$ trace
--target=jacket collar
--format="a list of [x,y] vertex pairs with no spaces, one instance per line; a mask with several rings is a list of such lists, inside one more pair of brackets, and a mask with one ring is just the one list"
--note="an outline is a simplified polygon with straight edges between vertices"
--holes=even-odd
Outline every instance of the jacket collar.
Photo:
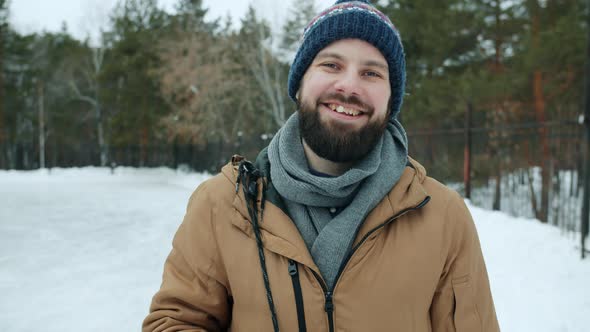
[[409,158],[409,162],[397,183],[392,189],[369,214],[362,225],[356,237],[354,244],[355,245],[370,231],[386,222],[406,210],[418,207],[428,199],[428,194],[422,184],[426,177],[426,171],[423,166],[411,158]]
[[[418,163],[409,157],[409,163],[398,182],[392,189],[378,204],[367,217],[360,229],[355,240],[355,245],[369,232],[404,211],[418,206],[426,200],[428,196],[422,184],[426,177],[426,170]],[[262,220],[260,226],[264,246],[269,250],[304,264],[313,269],[319,274],[319,270],[315,264],[295,224],[280,206],[282,202],[271,201],[266,202]],[[246,205],[243,191],[240,187],[235,196],[233,202],[233,207],[240,216],[232,219],[232,224],[254,239],[254,233]],[[235,185],[238,175],[238,165],[244,158],[240,156],[234,156],[231,162],[222,168],[222,174]],[[271,185],[269,190],[274,190]],[[259,183],[259,188],[263,187]]]
[[[266,201],[264,211],[260,225],[262,240],[265,248],[271,251],[299,262],[308,266],[319,273],[319,270],[315,264],[297,228],[288,215],[273,201]],[[240,217],[232,218],[233,225],[237,227],[254,240],[255,236],[246,204],[244,194],[241,186],[233,198],[233,207],[238,213]],[[231,162],[222,168],[222,172],[233,184],[237,183],[238,173],[238,165],[244,158],[240,156],[234,156]]]

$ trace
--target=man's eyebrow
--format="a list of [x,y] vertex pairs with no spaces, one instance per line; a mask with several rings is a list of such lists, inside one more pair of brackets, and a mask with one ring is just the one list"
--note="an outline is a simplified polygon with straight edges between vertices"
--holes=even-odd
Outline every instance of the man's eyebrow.
[[[377,60],[368,60],[364,62],[363,63],[364,66],[372,67],[376,67],[386,71],[390,70],[389,69],[387,64]],[[337,53],[329,52],[321,52],[316,56],[316,60],[319,60],[327,58],[334,58],[340,60],[344,60],[343,56]]]
[[387,71],[389,70],[388,65],[380,61],[373,60],[369,60],[363,63],[365,66],[372,67],[376,67],[381,69]]
[[321,52],[317,55],[316,59],[331,58],[335,58],[339,60],[344,60],[344,57],[336,53],[330,52]]

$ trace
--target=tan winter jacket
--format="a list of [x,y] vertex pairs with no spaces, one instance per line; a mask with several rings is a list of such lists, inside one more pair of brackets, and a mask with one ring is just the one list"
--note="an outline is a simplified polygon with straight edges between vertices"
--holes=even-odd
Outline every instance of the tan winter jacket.
[[[476,230],[469,212],[459,195],[426,175],[424,168],[412,159],[398,183],[367,217],[356,238],[353,252],[338,278],[333,293],[326,289],[320,273],[294,223],[277,205],[267,202],[260,225],[268,275],[280,331],[300,331],[293,279],[288,260],[296,261],[298,279],[300,283],[306,331],[321,332],[393,331],[407,332],[448,331],[471,332],[494,332],[499,330],[487,274]],[[241,188],[236,194],[236,181],[239,158],[222,168],[222,173],[202,183],[191,196],[184,219],[173,240],[173,248],[165,264],[161,288],[154,297],[148,315],[143,324],[143,331],[214,331],[255,332],[274,331],[253,229]]]

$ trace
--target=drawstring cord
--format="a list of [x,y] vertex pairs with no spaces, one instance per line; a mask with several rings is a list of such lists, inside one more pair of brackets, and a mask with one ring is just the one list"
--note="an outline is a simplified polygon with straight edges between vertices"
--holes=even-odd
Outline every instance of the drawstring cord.
[[265,257],[259,224],[262,222],[264,207],[266,199],[266,184],[264,180],[262,181],[262,192],[259,210],[257,205],[258,193],[258,187],[257,180],[262,178],[262,173],[250,162],[243,160],[238,167],[238,175],[236,183],[236,193],[238,193],[241,182],[247,207],[251,219],[257,245],[267,298],[271,314],[272,321],[275,332],[279,332],[278,322],[267,270]]

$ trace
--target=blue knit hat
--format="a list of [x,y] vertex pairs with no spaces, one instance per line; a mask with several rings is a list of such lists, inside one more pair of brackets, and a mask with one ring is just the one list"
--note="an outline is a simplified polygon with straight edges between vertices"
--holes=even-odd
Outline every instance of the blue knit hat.
[[403,48],[399,33],[388,17],[371,5],[370,1],[366,0],[349,1],[343,0],[338,0],[335,4],[322,12],[313,19],[304,30],[301,43],[290,69],[288,80],[288,93],[292,100],[296,101],[296,94],[300,87],[301,80],[317,54],[324,48],[337,40],[353,38],[363,40],[373,45],[382,53],[388,64],[391,89],[391,119],[396,118],[399,113],[403,99],[405,84],[405,60]]

